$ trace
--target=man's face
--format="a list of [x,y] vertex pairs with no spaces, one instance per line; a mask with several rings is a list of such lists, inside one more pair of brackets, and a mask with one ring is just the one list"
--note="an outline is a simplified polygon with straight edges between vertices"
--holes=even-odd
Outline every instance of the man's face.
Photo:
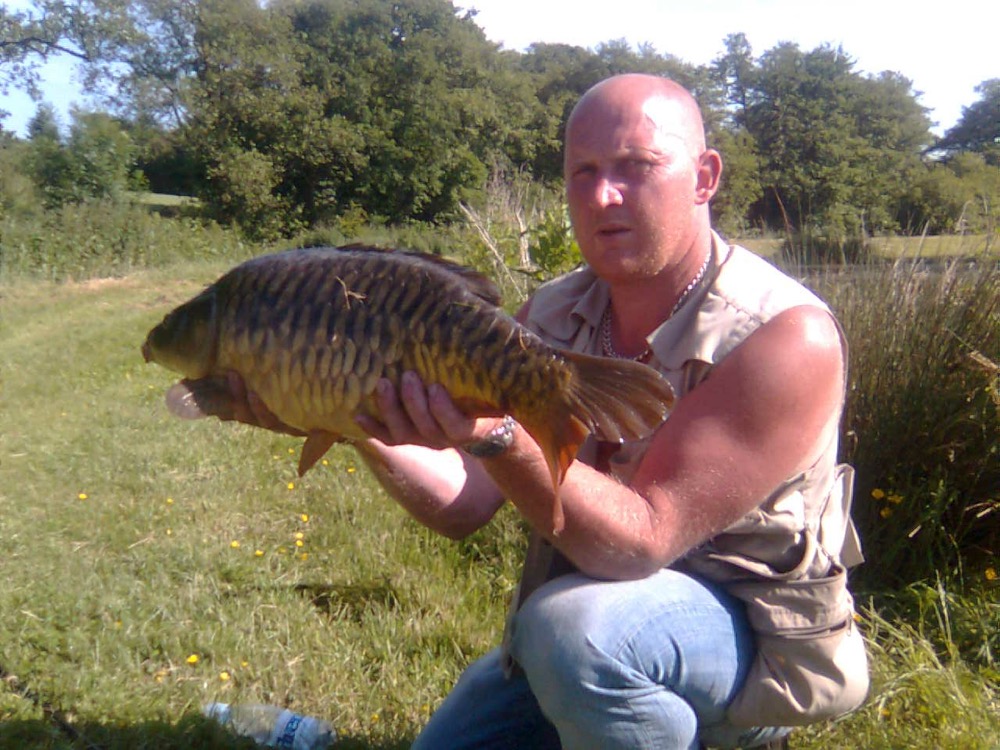
[[658,275],[665,267],[676,264],[690,246],[697,231],[697,210],[704,201],[696,195],[700,153],[694,153],[684,107],[663,95],[643,98],[627,92],[618,95],[613,91],[588,101],[576,112],[567,130],[564,168],[570,214],[583,257],[598,275],[610,281]]

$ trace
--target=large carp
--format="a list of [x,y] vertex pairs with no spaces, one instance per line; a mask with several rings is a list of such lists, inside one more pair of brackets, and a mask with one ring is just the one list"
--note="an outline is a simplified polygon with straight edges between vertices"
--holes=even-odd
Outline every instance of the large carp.
[[149,333],[142,347],[143,357],[185,376],[167,395],[168,409],[185,419],[227,414],[225,372],[234,370],[278,418],[308,435],[298,464],[301,476],[338,440],[367,438],[353,418],[360,412],[379,417],[374,391],[380,377],[398,383],[403,371],[415,370],[426,383],[441,383],[467,415],[510,415],[539,443],[549,467],[557,498],[553,512],[556,531],[563,525],[557,490],[580,445],[590,432],[605,441],[635,440],[648,435],[664,420],[673,402],[673,389],[654,369],[634,362],[590,356],[552,348],[500,309],[499,293],[488,279],[462,266],[425,254],[351,246],[299,249],[259,257],[235,267],[195,297],[173,310]]

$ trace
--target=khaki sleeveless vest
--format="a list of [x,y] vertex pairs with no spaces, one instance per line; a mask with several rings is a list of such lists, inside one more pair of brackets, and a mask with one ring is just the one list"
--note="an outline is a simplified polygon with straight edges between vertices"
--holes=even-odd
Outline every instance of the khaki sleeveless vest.
[[[824,432],[821,455],[806,471],[786,479],[750,513],[700,547],[691,550],[673,566],[715,582],[746,603],[749,621],[756,635],[758,654],[747,683],[729,708],[728,719],[738,726],[793,726],[840,715],[860,705],[868,690],[868,673],[863,641],[854,622],[853,602],[846,586],[846,569],[863,561],[850,515],[853,469],[837,462],[840,414],[835,414]],[[665,376],[681,399],[708,376],[712,369],[759,327],[782,311],[805,304],[831,312],[819,298],[766,261],[739,246],[729,246],[713,232],[712,263],[704,281],[682,308],[649,336],[653,366]],[[526,325],[555,347],[600,355],[600,320],[609,301],[607,285],[586,266],[542,286],[533,296]],[[573,570],[573,566],[538,535],[533,533],[512,611],[542,582]],[[609,471],[626,484],[645,453],[647,440],[626,444],[610,458]],[[594,464],[597,446],[590,440],[581,449],[578,459]]]

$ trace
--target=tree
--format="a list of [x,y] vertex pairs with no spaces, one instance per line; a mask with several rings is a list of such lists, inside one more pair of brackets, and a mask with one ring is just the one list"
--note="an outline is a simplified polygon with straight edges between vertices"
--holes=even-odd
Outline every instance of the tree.
[[727,113],[729,122],[736,127],[746,126],[751,93],[755,86],[756,63],[753,57],[752,48],[743,32],[729,35],[724,40],[726,52],[711,64],[714,77],[723,92],[723,106]]
[[968,107],[963,107],[961,119],[932,147],[936,151],[941,151],[948,155],[952,155],[962,152],[980,153],[989,165],[1000,166],[1000,78],[983,81],[975,89],[981,98]]
[[52,208],[93,198],[120,198],[129,187],[135,152],[134,144],[121,125],[106,114],[74,111],[68,140],[64,143],[60,140],[51,107],[43,106],[29,124],[30,144],[27,160],[29,172],[43,195],[46,206]]
[[746,128],[754,138],[761,158],[760,180],[764,197],[755,209],[760,220],[770,226],[821,232],[836,244],[874,229],[895,229],[895,216],[906,175],[919,164],[919,154],[930,138],[927,114],[916,102],[907,79],[891,72],[872,78],[854,72],[854,61],[841,50],[825,45],[805,54],[795,44],[783,43],[764,54],[747,90]]
[[710,145],[719,151],[723,160],[723,175],[720,188],[712,203],[712,209],[716,224],[721,232],[744,237],[750,227],[747,222],[750,207],[762,198],[763,191],[759,181],[759,159],[753,136],[744,129],[719,130],[711,140]]

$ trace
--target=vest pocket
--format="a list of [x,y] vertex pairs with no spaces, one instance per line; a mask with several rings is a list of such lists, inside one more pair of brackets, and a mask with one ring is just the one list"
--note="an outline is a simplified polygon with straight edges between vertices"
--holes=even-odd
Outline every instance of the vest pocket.
[[729,582],[726,589],[745,603],[749,622],[755,634],[757,652],[745,683],[728,708],[727,717],[734,725],[746,727],[767,726],[798,726],[836,717],[857,708],[867,696],[869,677],[864,641],[853,619],[853,601],[846,587],[846,570],[836,564],[828,577],[794,581],[761,581]]

